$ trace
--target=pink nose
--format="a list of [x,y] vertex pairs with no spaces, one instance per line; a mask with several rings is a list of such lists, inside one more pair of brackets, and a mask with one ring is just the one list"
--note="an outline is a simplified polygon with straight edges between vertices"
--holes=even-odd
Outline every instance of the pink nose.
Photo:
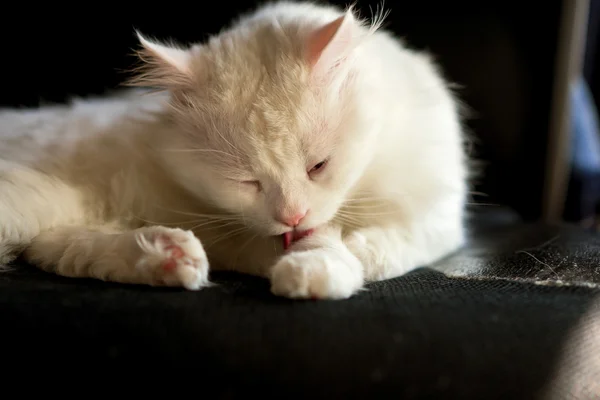
[[280,222],[291,227],[295,227],[299,225],[302,219],[306,216],[307,212],[303,212],[301,213],[297,213],[290,216],[280,216],[279,219]]

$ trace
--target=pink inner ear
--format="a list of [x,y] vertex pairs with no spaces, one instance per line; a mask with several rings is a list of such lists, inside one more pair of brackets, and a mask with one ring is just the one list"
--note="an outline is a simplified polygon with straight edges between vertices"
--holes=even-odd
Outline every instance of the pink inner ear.
[[352,43],[353,36],[352,25],[352,15],[348,11],[346,14],[323,26],[314,31],[309,37],[306,45],[307,49],[307,60],[313,69],[325,72],[335,66],[344,56],[349,47]]
[[341,16],[332,22],[318,29],[310,35],[307,45],[308,51],[308,60],[311,66],[314,66],[319,60],[323,52],[338,30],[343,22],[345,16]]

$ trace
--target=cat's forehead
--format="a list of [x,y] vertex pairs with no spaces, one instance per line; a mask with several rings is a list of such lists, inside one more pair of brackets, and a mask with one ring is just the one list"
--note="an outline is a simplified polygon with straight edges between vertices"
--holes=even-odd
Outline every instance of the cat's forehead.
[[316,114],[310,112],[309,97],[306,89],[294,82],[288,82],[280,78],[276,79],[249,74],[244,77],[219,84],[218,89],[214,90],[211,101],[214,105],[213,110],[215,116],[230,129],[244,135],[256,142],[262,140],[271,141],[275,140],[284,141],[291,136],[299,136],[306,130],[311,130],[310,125],[315,123]]
[[244,156],[256,158],[258,153],[268,149],[272,160],[284,157],[288,158],[310,145],[310,137],[323,129],[325,119],[318,105],[310,79],[310,71],[301,59],[278,48],[277,43],[265,43],[269,41],[239,43],[224,36],[221,40],[210,47],[211,53],[207,58],[208,78],[199,89],[200,101],[209,103],[208,109],[211,114],[211,121],[218,122],[212,126],[231,136],[231,140],[236,142]]
[[213,98],[222,108],[238,115],[246,115],[251,121],[274,124],[283,119],[294,118],[297,111],[302,107],[307,91],[306,87],[300,78],[288,73],[283,73],[276,76],[271,76],[263,71],[243,70],[220,75],[217,83],[212,85]]
[[231,36],[224,35],[210,45],[208,54],[204,54],[206,80],[201,89],[210,93],[213,101],[217,102],[221,107],[237,114],[247,112],[264,113],[267,120],[271,117],[280,118],[282,114],[289,114],[293,106],[298,106],[307,90],[310,72],[300,58],[292,54],[265,32],[265,38],[259,41],[240,37],[232,33]]

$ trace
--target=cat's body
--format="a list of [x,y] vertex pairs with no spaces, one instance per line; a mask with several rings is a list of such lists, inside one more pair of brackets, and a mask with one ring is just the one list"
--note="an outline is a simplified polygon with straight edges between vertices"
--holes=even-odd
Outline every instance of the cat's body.
[[[386,33],[365,27],[349,12],[306,4],[281,3],[262,8],[206,43],[187,50],[159,45],[142,38],[146,68],[136,83],[164,88],[164,94],[130,94],[37,110],[0,110],[0,259],[6,262],[21,251],[31,263],[65,276],[97,278],[127,283],[183,286],[194,290],[208,285],[208,269],[229,269],[271,278],[273,293],[289,297],[346,298],[360,289],[365,282],[395,277],[450,253],[463,244],[463,209],[467,191],[467,165],[457,103],[427,57],[407,50]],[[307,237],[294,241],[292,229]]]

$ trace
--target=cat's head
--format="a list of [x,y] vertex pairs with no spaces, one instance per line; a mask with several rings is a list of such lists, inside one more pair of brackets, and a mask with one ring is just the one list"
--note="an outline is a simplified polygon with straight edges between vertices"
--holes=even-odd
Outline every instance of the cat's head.
[[311,25],[301,25],[280,9],[268,18],[257,16],[201,44],[186,48],[152,42],[140,36],[145,69],[135,83],[166,89],[170,95],[169,119],[177,129],[162,142],[161,154],[177,180],[191,192],[239,218],[263,235],[279,235],[292,229],[305,230],[314,228],[331,220],[362,173],[370,156],[370,115],[357,81],[362,79],[356,68],[354,55],[360,50],[359,42],[373,31],[364,28],[351,12],[326,14]]

